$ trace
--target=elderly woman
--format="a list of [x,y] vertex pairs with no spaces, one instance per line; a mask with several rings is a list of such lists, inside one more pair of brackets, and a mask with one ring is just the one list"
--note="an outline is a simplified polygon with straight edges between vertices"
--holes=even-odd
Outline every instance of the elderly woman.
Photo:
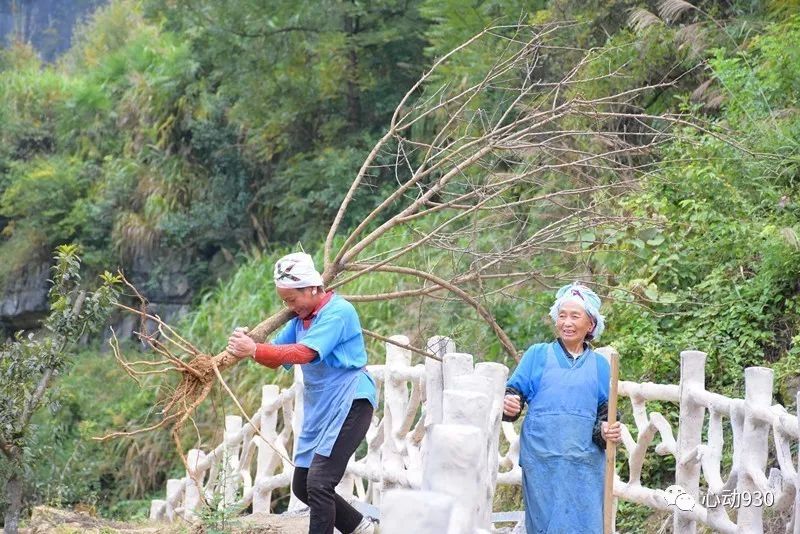
[[583,533],[600,534],[603,530],[604,449],[606,439],[618,443],[621,434],[619,423],[609,426],[607,422],[607,405],[609,388],[610,368],[605,358],[593,351],[588,342],[597,339],[604,329],[604,319],[599,310],[601,303],[599,297],[588,287],[575,283],[561,288],[550,311],[558,338],[553,342],[532,345],[524,354],[517,368],[508,381],[504,405],[504,420],[516,420],[526,402],[529,406],[521,431],[520,465],[522,469],[523,495],[526,507],[526,531],[530,534]]
[[235,330],[228,340],[227,351],[240,358],[251,357],[258,363],[273,368],[299,363],[303,372],[304,390],[304,419],[294,455],[295,468],[292,486],[293,493],[310,508],[309,534],[332,534],[336,528],[343,533],[369,534],[375,530],[371,520],[363,516],[334,491],[344,473],[348,461],[366,434],[376,403],[375,383],[365,368],[367,358],[359,318],[353,306],[340,296],[323,289],[323,281],[310,256],[304,253],[294,253],[283,257],[275,264],[274,279],[278,295],[295,315],[269,344],[258,344],[241,329]]

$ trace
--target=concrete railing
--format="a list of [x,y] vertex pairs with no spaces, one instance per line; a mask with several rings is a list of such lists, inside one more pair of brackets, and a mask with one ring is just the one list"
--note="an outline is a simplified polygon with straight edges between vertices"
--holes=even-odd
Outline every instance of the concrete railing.
[[[503,393],[509,370],[498,363],[474,363],[471,354],[456,353],[451,340],[437,336],[428,342],[429,351],[442,359],[411,365],[411,352],[387,343],[385,364],[367,367],[378,384],[380,405],[366,436],[366,451],[351,460],[337,492],[380,510],[383,533],[400,532],[468,534],[491,530],[493,493],[498,484],[520,485],[519,437],[512,423],[501,423]],[[695,533],[699,522],[720,532],[762,533],[765,508],[786,512],[788,532],[800,533],[800,522],[795,521],[798,482],[796,462],[790,449],[798,442],[798,418],[779,405],[771,405],[773,372],[763,367],[745,370],[745,399],[733,399],[704,390],[705,353],[690,351],[681,353],[681,384],[673,385],[619,381],[619,393],[630,400],[635,425],[624,426],[622,450],[627,454],[628,480],[614,479],[615,498],[674,513],[674,532]],[[224,442],[208,453],[193,449],[187,456],[190,469],[183,479],[168,480],[166,499],[151,502],[151,519],[194,518],[201,499],[229,509],[269,513],[273,490],[289,486],[292,476],[289,447],[302,422],[302,377],[296,365],[293,386],[283,391],[274,386],[263,386],[261,408],[250,418],[281,455],[263,442],[249,423],[244,426],[238,416],[227,416]],[[651,450],[659,456],[675,456],[675,484],[668,488],[651,488],[642,482],[643,463]],[[677,441],[669,420],[661,413],[647,411],[647,402],[674,404],[679,411]],[[723,449],[732,451],[731,466],[723,478]],[[724,449],[725,420],[730,428],[732,445]],[[778,463],[765,475],[770,452]],[[292,495],[289,510],[303,506]],[[406,337],[395,336],[394,340],[408,344]],[[614,349],[604,348],[598,351],[607,355]]]

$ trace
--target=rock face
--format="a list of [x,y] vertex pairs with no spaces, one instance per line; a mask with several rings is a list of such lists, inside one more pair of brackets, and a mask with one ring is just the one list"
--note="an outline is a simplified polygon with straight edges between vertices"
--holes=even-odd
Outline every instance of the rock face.
[[157,260],[142,256],[133,257],[128,278],[146,297],[151,303],[176,304],[185,304],[190,301],[192,294],[192,288],[187,274],[191,267],[191,260],[185,255],[171,254],[167,250],[162,253]]
[[50,262],[39,262],[27,265],[19,273],[8,280],[0,295],[0,326],[10,332],[38,328],[41,319],[46,315],[48,308],[47,297],[49,288]]
[[20,40],[31,43],[46,61],[53,61],[70,47],[75,24],[89,15],[99,6],[105,4],[107,0],[27,0],[23,2],[0,2],[0,41],[8,42],[15,33]]
[[[145,297],[149,303],[149,312],[158,315],[167,322],[173,321],[186,313],[194,291],[187,273],[191,270],[191,260],[186,257],[166,252],[157,262],[149,258],[135,257],[126,272],[129,279]],[[0,332],[4,331],[7,335],[19,330],[34,330],[40,327],[41,320],[48,314],[48,294],[51,262],[37,262],[30,264],[8,280],[4,288],[0,286]],[[138,329],[138,323],[135,317],[121,316],[115,322],[114,327],[120,340],[129,337],[134,329]]]
[[171,254],[167,251],[162,251],[163,253],[157,262],[147,257],[140,256],[133,259],[129,279],[139,290],[148,301],[149,305],[148,309],[149,313],[160,316],[162,320],[169,322],[173,321],[186,313],[193,294],[193,289],[188,274],[191,268],[191,260],[187,255]]

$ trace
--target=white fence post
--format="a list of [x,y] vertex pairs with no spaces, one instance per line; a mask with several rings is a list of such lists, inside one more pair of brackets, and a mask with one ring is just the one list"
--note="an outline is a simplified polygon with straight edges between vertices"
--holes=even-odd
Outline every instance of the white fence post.
[[272,475],[274,471],[280,463],[280,459],[271,446],[263,441],[267,439],[271,444],[275,444],[277,439],[278,406],[277,406],[280,390],[277,385],[263,385],[262,391],[260,431],[261,437],[257,433],[254,437],[258,451],[255,481],[253,485],[253,494],[252,507],[253,513],[269,513],[272,494],[272,490],[261,491],[259,484],[262,480]]
[[[680,486],[699,503],[699,493],[700,464],[697,460],[697,451],[701,443],[701,437],[705,410],[704,406],[695,402],[692,398],[692,391],[704,391],[705,383],[705,367],[706,353],[698,351],[683,351],[680,355],[681,366],[680,371],[680,411],[676,461],[676,484]],[[684,534],[694,534],[696,530],[696,522],[694,518],[676,508],[674,518],[674,532]]]
[[222,478],[221,483],[223,487],[223,499],[222,503],[224,507],[232,506],[236,501],[236,497],[239,484],[239,459],[241,448],[241,441],[242,419],[240,416],[225,416],[224,446],[222,459],[223,465],[220,475]]
[[165,513],[167,520],[171,522],[175,519],[175,509],[181,506],[183,500],[183,496],[185,484],[183,479],[168,479],[167,483]]
[[386,492],[381,509],[381,534],[446,534],[449,528],[453,510],[454,498],[438,492],[403,489],[394,489]]
[[202,486],[202,481],[205,473],[199,471],[199,465],[204,459],[205,455],[200,449],[190,449],[187,454],[187,463],[188,467],[184,481],[184,510],[183,517],[187,520],[192,520],[196,518],[195,511],[200,503],[200,489],[198,485]]
[[431,443],[424,465],[422,489],[450,495],[454,501],[452,517],[448,531],[441,534],[474,534],[479,495],[479,484],[482,474],[475,468],[485,457],[484,433],[478,428],[468,425],[453,425],[444,423],[431,427],[429,436]]
[[492,401],[487,393],[492,389],[490,380],[486,377],[474,375],[462,375],[454,380],[453,386],[459,389],[445,389],[444,393],[443,420],[444,425],[471,425],[480,432],[480,456],[471,467],[474,472],[474,508],[470,512],[475,526],[481,528],[489,528],[491,516],[491,503],[487,498],[491,493],[488,488],[490,478],[488,472],[488,441],[487,437]]
[[768,442],[771,425],[758,415],[767,412],[771,405],[773,386],[773,370],[761,367],[750,367],[745,370],[745,400],[744,421],[742,441],[743,449],[740,453],[741,470],[737,483],[737,489],[742,500],[737,516],[738,532],[742,534],[759,534],[763,532],[763,501],[757,506],[752,502],[752,498],[757,490],[762,495],[770,490],[765,473],[768,451]]
[[[411,360],[411,354],[409,350],[386,342],[386,364],[384,372],[384,386],[383,445],[381,449],[381,492],[399,486],[391,480],[405,470],[403,455],[405,447],[404,438],[402,431],[405,418],[408,399],[408,391],[406,381],[398,376],[399,371],[410,366]],[[404,336],[392,336],[391,340],[408,345],[410,340]]]
[[505,365],[491,362],[482,362],[475,365],[475,374],[489,379],[488,393],[490,401],[489,419],[487,429],[487,483],[485,487],[486,494],[483,499],[488,503],[486,519],[490,521],[499,467],[499,441],[503,410],[503,403],[506,383],[508,378],[509,370]]
[[455,344],[451,339],[441,336],[435,336],[428,339],[427,350],[440,359],[428,358],[425,359],[426,392],[425,409],[425,424],[426,428],[434,424],[442,423],[442,398],[444,387],[443,368],[443,364],[441,360],[447,354],[455,351]]
[[448,353],[443,358],[443,381],[444,389],[453,389],[454,381],[456,377],[464,375],[470,375],[474,373],[473,362],[473,355],[464,353]]
[[149,516],[149,521],[162,521],[165,517],[166,500],[156,499],[151,501]]

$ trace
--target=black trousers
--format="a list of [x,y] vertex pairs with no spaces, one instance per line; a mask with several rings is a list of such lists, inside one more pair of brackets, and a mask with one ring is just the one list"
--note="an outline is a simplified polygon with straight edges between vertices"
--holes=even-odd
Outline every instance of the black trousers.
[[342,478],[349,460],[366,434],[370,423],[373,411],[371,403],[365,399],[355,399],[340,431],[329,457],[315,455],[309,468],[295,467],[291,491],[310,508],[309,534],[333,534],[334,526],[342,533],[349,534],[358,526],[363,516],[335,492],[335,488]]

